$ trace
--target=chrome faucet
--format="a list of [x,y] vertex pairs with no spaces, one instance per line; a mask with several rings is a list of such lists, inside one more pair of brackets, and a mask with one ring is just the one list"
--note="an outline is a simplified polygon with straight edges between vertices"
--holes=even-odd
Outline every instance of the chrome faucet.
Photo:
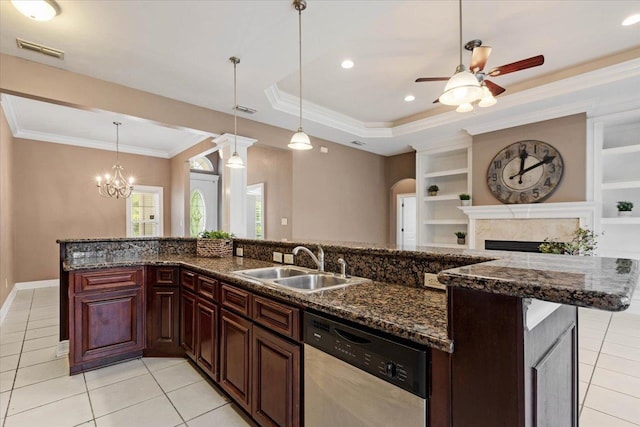
[[318,248],[318,256],[314,255],[312,251],[305,247],[301,246],[297,246],[292,251],[293,255],[297,255],[300,250],[306,252],[312,259],[316,263],[319,272],[324,272],[324,252],[320,245]]
[[346,278],[346,266],[347,266],[346,262],[343,258],[339,258],[338,260],[338,264],[339,264],[341,269],[340,276],[342,278]]

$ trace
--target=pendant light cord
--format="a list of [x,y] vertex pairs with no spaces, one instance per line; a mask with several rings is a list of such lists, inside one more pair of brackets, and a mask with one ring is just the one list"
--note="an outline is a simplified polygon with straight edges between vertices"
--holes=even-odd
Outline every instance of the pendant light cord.
[[302,8],[298,8],[299,16],[299,113],[300,111],[299,118],[299,131],[302,131],[302,43],[301,18]]
[[118,122],[114,122],[112,123],[116,125],[116,136],[117,134],[116,141],[116,164],[119,165],[119,126],[122,124]]
[[234,153],[237,153],[237,89],[236,74],[237,60],[233,60],[234,66],[234,119]]
[[462,0],[459,0],[459,64],[463,65],[462,58]]

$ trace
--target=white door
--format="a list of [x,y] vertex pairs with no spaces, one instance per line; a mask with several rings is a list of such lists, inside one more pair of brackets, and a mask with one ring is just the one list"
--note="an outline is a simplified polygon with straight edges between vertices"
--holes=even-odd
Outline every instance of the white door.
[[205,230],[218,230],[218,182],[219,176],[205,173],[190,172],[190,213],[189,213],[191,236],[195,236],[200,232]]
[[410,247],[416,245],[416,224],[417,220],[416,205],[416,198],[415,194],[399,194],[397,202],[397,244],[402,247]]

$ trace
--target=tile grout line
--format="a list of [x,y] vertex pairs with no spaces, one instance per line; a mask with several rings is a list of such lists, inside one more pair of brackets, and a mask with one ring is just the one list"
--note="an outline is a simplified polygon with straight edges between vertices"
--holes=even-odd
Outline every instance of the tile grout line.
[[92,420],[94,424],[95,427],[96,423],[96,419],[91,398],[88,387],[87,381],[84,372],[82,372],[82,374],[85,386],[86,393],[88,398],[92,417]]
[[587,406],[585,406],[591,410],[595,411],[604,415],[610,416],[611,417],[636,426],[640,426],[640,424],[634,423],[636,422],[629,421],[626,419],[618,417],[620,416],[610,414],[594,408]]
[[[151,376],[159,387],[164,395],[176,412],[182,421],[182,424],[186,425],[186,421],[171,399],[169,397],[164,389],[160,384],[157,379],[143,360],[141,359],[142,362],[150,374]],[[163,369],[158,370],[162,372]],[[168,368],[173,366],[174,365],[167,367]]]

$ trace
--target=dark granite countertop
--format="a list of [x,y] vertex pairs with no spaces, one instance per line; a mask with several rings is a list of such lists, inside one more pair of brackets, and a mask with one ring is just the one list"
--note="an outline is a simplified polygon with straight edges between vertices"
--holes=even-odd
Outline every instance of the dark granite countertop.
[[145,265],[173,265],[185,267],[201,273],[211,275],[231,284],[265,295],[330,314],[418,343],[423,344],[448,352],[453,352],[453,345],[447,334],[447,308],[446,293],[442,291],[416,288],[378,282],[372,282],[335,289],[311,293],[301,293],[283,288],[261,284],[235,275],[234,271],[272,266],[277,264],[246,258],[233,257],[225,258],[204,258],[172,255],[141,257],[119,258],[108,257],[100,258],[81,258],[63,264],[63,268],[67,271],[98,268]]

